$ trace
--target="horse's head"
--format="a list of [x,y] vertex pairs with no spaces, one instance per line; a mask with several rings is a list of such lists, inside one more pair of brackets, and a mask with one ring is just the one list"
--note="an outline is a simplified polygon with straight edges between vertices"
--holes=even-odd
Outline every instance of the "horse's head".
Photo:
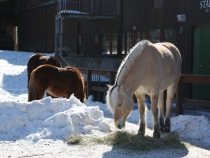
[[108,85],[109,89],[107,92],[106,101],[109,109],[112,113],[114,116],[114,118],[115,126],[120,129],[124,127],[125,126],[125,122],[130,113],[133,108],[133,101],[132,94],[127,94],[124,90],[122,85],[118,86],[116,85],[114,86],[109,86]]

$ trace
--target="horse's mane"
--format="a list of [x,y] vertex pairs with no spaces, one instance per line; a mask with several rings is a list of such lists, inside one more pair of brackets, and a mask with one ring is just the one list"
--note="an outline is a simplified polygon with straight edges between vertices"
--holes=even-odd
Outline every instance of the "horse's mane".
[[67,69],[71,69],[75,71],[76,72],[79,77],[80,75],[81,85],[83,90],[84,96],[84,98],[86,98],[86,94],[85,85],[85,80],[80,70],[74,67],[70,66],[66,66],[65,68]]
[[[118,101],[116,98],[118,98],[118,89],[116,87],[120,88],[119,87],[124,81],[129,72],[129,71],[135,62],[136,59],[141,55],[143,50],[144,50],[145,46],[149,44],[150,42],[147,40],[143,40],[138,43],[131,49],[129,54],[125,57],[120,66],[117,72],[115,83],[113,86],[109,87],[109,90],[107,91],[106,100],[108,106],[110,111],[113,112],[114,110],[114,106],[116,106]],[[111,94],[112,92],[112,96]]]
[[82,82],[82,86],[85,87],[85,81],[83,76],[80,70],[74,67],[70,66],[66,66],[65,68],[67,69],[71,69],[75,71],[78,75],[78,77],[79,75]]
[[147,40],[143,40],[138,43],[131,49],[129,54],[125,57],[120,66],[118,69],[115,82],[115,85],[121,85],[128,74],[130,69],[133,65],[134,64],[136,59],[140,56],[145,46],[149,44],[147,43],[151,43]]

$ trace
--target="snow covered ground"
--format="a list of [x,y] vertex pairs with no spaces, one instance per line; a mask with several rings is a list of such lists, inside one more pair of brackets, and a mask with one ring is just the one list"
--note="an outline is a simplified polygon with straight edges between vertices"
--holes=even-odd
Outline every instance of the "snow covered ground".
[[[114,126],[112,114],[108,110],[107,105],[102,103],[93,101],[93,97],[89,95],[84,104],[72,95],[69,99],[61,98],[52,99],[51,97],[46,97],[41,100],[27,102],[27,74],[26,67],[28,59],[34,53],[28,52],[24,52],[6,51],[0,50],[0,157],[96,157],[94,158],[102,157],[107,158],[116,157],[203,157],[210,157],[210,109],[201,109],[194,107],[186,107],[184,110],[184,115],[175,116],[174,112],[171,122],[172,126],[171,132],[177,132],[181,139],[191,145],[186,147],[186,149],[155,150],[144,152],[131,152],[108,145],[96,145],[92,146],[70,145],[65,142],[69,135],[76,133],[81,133],[85,135],[94,135],[101,136],[117,130]],[[124,130],[137,132],[139,125],[139,113],[135,107],[128,119]],[[146,135],[152,136],[152,123],[151,112],[147,108],[147,124]]]

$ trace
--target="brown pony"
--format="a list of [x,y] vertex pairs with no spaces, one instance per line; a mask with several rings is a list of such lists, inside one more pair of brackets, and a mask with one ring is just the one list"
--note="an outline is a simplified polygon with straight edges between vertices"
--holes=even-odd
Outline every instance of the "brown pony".
[[45,64],[40,66],[39,66],[34,70],[32,72],[30,77],[29,88],[28,97],[28,101],[37,100],[42,99],[45,91],[51,95],[57,97],[62,97],[69,98],[71,94],[75,93],[74,94],[74,96],[78,98],[82,103],[86,97],[85,92],[84,79],[82,75],[79,70],[73,67],[68,66],[64,68],[60,68],[52,65]]
[[[63,67],[62,66],[59,60],[56,56],[47,56],[43,54],[35,53],[37,54],[33,54],[29,59],[27,65],[28,81],[28,86],[29,84],[31,72],[39,66],[44,64],[48,64],[59,67]],[[51,96],[48,93],[46,94],[49,96]]]

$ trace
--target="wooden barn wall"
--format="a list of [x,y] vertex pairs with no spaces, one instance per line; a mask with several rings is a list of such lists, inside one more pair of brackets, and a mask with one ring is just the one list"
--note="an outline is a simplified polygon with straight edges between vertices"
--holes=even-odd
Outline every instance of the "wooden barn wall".
[[26,11],[19,13],[18,18],[18,25],[19,45],[19,50],[25,51],[46,52],[54,52],[54,48],[55,44],[54,45],[55,35],[55,17],[57,9],[57,5],[49,5],[47,6],[38,8]]
[[[122,29],[122,33],[134,31],[132,26],[136,26],[136,31],[170,28],[174,28],[176,35],[176,40],[175,44],[179,49],[182,55],[183,60],[182,67],[182,73],[192,73],[193,35],[193,27],[199,25],[206,25],[210,24],[210,12],[206,13],[204,9],[200,9],[200,4],[201,0],[164,0],[163,6],[161,7],[154,8],[154,0],[120,0],[123,2]],[[19,13],[19,46],[20,50],[30,51],[31,50],[53,52],[54,50],[55,17],[56,11],[56,4],[38,8],[37,9],[29,10]],[[65,36],[63,41],[65,45],[71,45],[77,49],[77,34],[90,34],[93,36],[111,34],[118,34],[120,27],[120,19],[115,21],[110,21],[106,20],[102,21],[82,21],[78,22],[75,20],[66,19],[64,22],[64,32]],[[83,42],[92,48],[95,46],[95,37],[90,38],[84,38]],[[176,16],[180,14],[186,14],[186,22],[178,22]],[[101,11],[112,11],[109,9],[103,9],[113,1],[109,0],[110,1],[103,1],[103,7]],[[20,3],[22,3],[21,7],[26,8],[29,6],[29,1],[25,0],[21,0]],[[39,4],[47,1],[36,0],[38,1],[32,0],[30,5]],[[69,9],[76,10],[79,6],[75,4],[66,7]],[[86,10],[90,10],[90,6],[89,5],[82,7]],[[180,28],[183,28],[183,32],[180,34]],[[85,2],[89,2],[92,0],[87,0]],[[96,50],[87,50],[91,52]],[[78,31],[78,23],[80,28]]]
[[46,43],[45,48],[46,52],[54,52],[55,50],[55,16],[57,13],[57,5],[48,5],[46,8],[45,6],[46,10],[46,29],[45,27],[46,33]]
[[[176,33],[176,41],[175,45],[179,48],[183,59],[182,68],[182,73],[191,73],[192,65],[192,55],[193,41],[192,43],[193,37],[193,27],[197,25],[203,25],[210,24],[210,12],[206,13],[204,9],[200,9],[200,4],[201,0],[175,0],[171,1],[167,0],[164,0],[163,6],[155,8],[154,5],[154,0],[140,0],[142,1],[136,0],[123,0],[123,32],[130,32],[134,31],[132,26],[136,26],[136,31],[147,30],[159,29],[166,28],[173,28]],[[186,14],[186,22],[178,22],[176,16],[180,14]],[[180,34],[180,28],[183,28],[183,32]]]
[[13,13],[14,11],[15,5],[14,0],[8,0],[6,1],[0,2],[0,14],[5,13]]
[[78,44],[77,35],[78,34],[77,31],[78,31],[77,24],[77,20],[67,19],[67,18],[63,20],[63,46],[68,46],[72,49],[74,53],[77,53],[77,42]]
[[[187,49],[187,45],[191,43],[185,42],[188,41],[188,38],[190,30],[187,30],[187,22],[178,22],[177,19],[177,15],[182,14],[186,14],[186,11],[189,9],[187,5],[187,0],[175,0],[173,6],[174,4],[174,10],[176,25],[175,29],[176,33],[176,45],[180,51],[182,58],[182,73],[189,73],[189,60],[191,60],[187,57],[189,57],[189,50]],[[183,33],[180,33],[180,29],[183,28]]]
[[[134,24],[136,26],[140,24],[138,23],[141,23],[141,27],[145,27],[148,25],[144,22],[147,20],[142,20],[142,19],[138,13],[139,7],[139,2],[135,0],[133,0],[127,1],[126,0],[122,1],[123,3],[123,12],[122,16],[123,20],[123,31],[125,32],[134,30],[133,29]],[[137,26],[137,31],[139,28],[139,27],[138,28]],[[146,16],[145,19],[147,18]]]
[[164,5],[161,7],[154,8],[153,1],[154,0],[140,0],[142,1],[136,0],[131,0],[129,1],[125,0],[123,6],[123,31],[131,31],[133,30],[133,26],[136,26],[136,30],[148,30],[161,28],[174,27],[175,21],[176,21],[176,17],[173,12],[174,8],[173,3],[172,1],[164,1]]
[[[205,12],[205,10],[204,9],[200,9],[200,4],[201,0],[178,0],[174,1],[174,11],[175,15],[184,14],[186,14],[186,22],[176,22],[176,44],[178,47],[182,55],[183,60],[182,67],[182,73],[192,73],[193,47],[193,34],[194,34],[193,30],[194,26],[203,25],[209,25],[210,23],[210,12]],[[183,27],[183,33],[180,33],[180,27]]]

